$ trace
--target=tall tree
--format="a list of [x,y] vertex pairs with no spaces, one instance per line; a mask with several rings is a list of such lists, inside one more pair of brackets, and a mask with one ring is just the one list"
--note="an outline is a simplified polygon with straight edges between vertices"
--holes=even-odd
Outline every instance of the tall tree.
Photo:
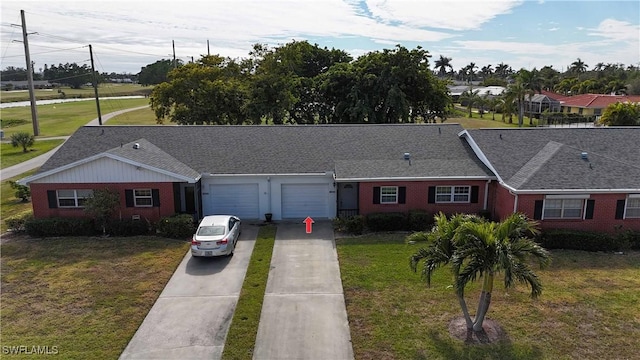
[[580,75],[586,72],[588,65],[585,63],[579,58],[577,58],[577,60],[572,63],[569,69],[570,72]]
[[460,100],[461,104],[466,104],[466,105],[468,109],[468,117],[471,118],[472,116],[472,109],[475,104],[480,101],[479,90],[476,90],[470,89],[468,90],[463,92],[460,96]]
[[448,57],[444,57],[443,55],[440,55],[439,60],[438,58],[435,62],[435,67],[438,71],[438,75],[439,77],[443,77],[449,72],[446,70],[453,71],[453,68],[451,64],[452,58]]
[[67,85],[75,89],[79,89],[84,85],[91,82],[93,79],[91,70],[87,64],[80,66],[75,63],[68,63],[64,64],[59,64],[58,66],[52,65],[47,68],[43,71],[44,79],[49,81]]
[[522,84],[525,89],[526,93],[528,97],[529,121],[529,125],[533,125],[533,107],[532,98],[536,93],[540,93],[542,89],[542,80],[539,75],[539,71],[535,68],[530,71],[525,69],[521,69],[518,73],[518,78]]
[[[549,253],[529,238],[537,232],[537,224],[521,214],[513,214],[501,222],[490,222],[473,215],[456,215],[448,219],[441,213],[435,217],[435,226],[426,236],[429,241],[427,247],[417,251],[410,259],[410,267],[415,273],[422,263],[421,274],[429,286],[433,273],[440,267],[451,264],[456,293],[468,330],[482,331],[484,320],[490,306],[495,277],[503,273],[503,281],[506,288],[510,288],[517,282],[528,284],[531,289],[531,295],[534,299],[542,293],[542,284],[530,267],[529,260],[534,260],[542,267],[550,263]],[[469,313],[464,296],[466,286],[477,279],[482,279],[482,289],[474,319]]]
[[[152,64],[149,64],[141,68],[141,70],[138,75],[138,79],[139,83],[146,86],[149,85],[154,85],[162,83],[168,81],[168,74],[174,67],[173,61],[168,59],[161,59]],[[181,66],[183,65],[181,60],[177,60],[177,65]]]
[[506,99],[511,100],[517,104],[518,118],[518,126],[521,127],[523,126],[524,109],[524,100],[527,93],[527,89],[523,84],[521,79],[517,78],[515,83],[509,85],[506,92]]

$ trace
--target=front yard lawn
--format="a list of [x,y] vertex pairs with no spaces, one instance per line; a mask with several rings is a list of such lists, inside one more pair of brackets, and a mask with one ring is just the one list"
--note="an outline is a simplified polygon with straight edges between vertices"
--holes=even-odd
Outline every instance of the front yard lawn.
[[[2,344],[3,350],[13,346],[42,347],[48,346],[49,351],[56,350],[61,359],[116,359],[124,349],[157,298],[189,247],[187,242],[148,236],[125,238],[61,238],[31,239],[23,236],[1,244],[1,304]],[[22,353],[22,358],[33,358],[30,354]]]
[[[462,315],[453,290],[451,273],[448,268],[439,269],[433,278],[431,288],[427,288],[425,282],[409,269],[409,258],[422,244],[407,245],[402,234],[381,234],[336,240],[355,359],[636,359],[640,343],[640,252],[633,252],[623,255],[556,250],[552,251],[552,265],[544,270],[534,268],[541,279],[544,289],[541,297],[533,301],[529,296],[530,290],[521,284],[507,291],[497,279],[487,317],[500,323],[509,340],[497,344],[483,345],[465,345],[449,335],[448,327],[451,320]],[[466,297],[472,315],[478,300],[480,283],[467,288]]]

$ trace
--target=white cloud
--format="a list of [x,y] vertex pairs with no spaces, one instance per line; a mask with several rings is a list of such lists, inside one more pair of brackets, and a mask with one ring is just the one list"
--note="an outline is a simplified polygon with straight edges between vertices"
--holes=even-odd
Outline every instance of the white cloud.
[[513,8],[518,6],[524,1],[518,0],[501,0],[487,1],[453,0],[445,1],[441,0],[431,1],[409,0],[365,0],[367,6],[372,15],[385,23],[397,22],[411,26],[438,28],[452,30],[468,30],[480,28],[482,24],[500,15],[509,13]]
[[640,36],[640,25],[633,25],[627,22],[615,20],[616,19],[605,19],[600,23],[598,27],[594,29],[589,29],[592,31],[587,35],[603,37],[615,41],[632,41],[638,43]]

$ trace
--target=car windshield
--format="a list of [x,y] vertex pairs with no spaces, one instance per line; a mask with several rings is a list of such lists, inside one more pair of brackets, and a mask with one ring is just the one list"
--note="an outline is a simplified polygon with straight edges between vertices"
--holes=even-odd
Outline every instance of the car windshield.
[[225,233],[225,227],[223,226],[200,226],[197,232],[197,235],[204,236],[213,236],[224,235]]

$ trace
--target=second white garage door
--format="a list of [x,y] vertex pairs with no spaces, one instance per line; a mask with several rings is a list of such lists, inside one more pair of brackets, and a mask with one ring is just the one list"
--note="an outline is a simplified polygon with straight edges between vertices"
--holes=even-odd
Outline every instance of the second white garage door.
[[212,214],[226,214],[238,216],[242,219],[256,219],[260,218],[259,209],[259,199],[258,184],[213,184],[209,187],[212,206]]
[[282,218],[305,218],[309,216],[313,218],[329,218],[329,193],[327,184],[282,184],[281,190],[282,202]]

